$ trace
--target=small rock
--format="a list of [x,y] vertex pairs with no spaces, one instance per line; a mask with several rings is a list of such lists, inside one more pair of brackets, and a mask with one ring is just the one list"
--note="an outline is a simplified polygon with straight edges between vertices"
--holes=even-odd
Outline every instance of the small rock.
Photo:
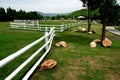
[[95,34],[97,32],[94,30],[92,30],[92,33]]
[[86,28],[81,28],[82,33],[83,32],[86,32]]
[[60,45],[60,43],[58,42],[54,45],[57,47],[61,46]]
[[40,69],[43,70],[52,69],[57,65],[57,61],[50,59],[45,61],[44,61],[41,65]]
[[102,45],[105,47],[111,47],[112,43],[112,41],[107,38],[106,38],[102,41]]
[[81,28],[83,27],[79,27],[79,30],[83,29]]
[[72,32],[77,32],[77,30],[73,30]]
[[97,39],[93,40],[93,42],[97,43],[95,44],[101,43],[101,40]]
[[66,42],[65,41],[61,41],[59,42],[61,46],[66,47],[68,46]]
[[92,32],[88,32],[88,34],[92,34]]
[[90,45],[91,48],[95,48],[97,46],[95,42],[91,42]]

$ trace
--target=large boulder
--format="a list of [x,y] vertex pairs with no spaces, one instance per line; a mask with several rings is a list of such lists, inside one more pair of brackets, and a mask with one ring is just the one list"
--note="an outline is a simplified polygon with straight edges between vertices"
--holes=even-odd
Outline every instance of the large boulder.
[[50,59],[45,61],[44,61],[41,65],[40,69],[43,70],[53,69],[57,64],[57,61]]
[[96,48],[97,44],[95,42],[91,42],[90,45],[91,48]]
[[112,43],[112,41],[107,38],[106,38],[102,41],[102,45],[105,47],[111,47]]

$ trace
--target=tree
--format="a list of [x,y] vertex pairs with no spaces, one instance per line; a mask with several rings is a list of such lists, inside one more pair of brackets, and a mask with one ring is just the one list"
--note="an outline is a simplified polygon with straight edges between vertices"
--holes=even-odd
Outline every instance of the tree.
[[18,10],[14,16],[14,19],[26,19],[26,12],[22,10],[19,11]]
[[7,9],[7,14],[8,20],[13,21],[15,17],[16,13],[16,10],[10,8],[10,7],[8,8]]
[[112,7],[110,13],[109,11],[109,16],[107,20],[107,25],[113,26],[114,24],[114,26],[117,25],[117,27],[120,23],[119,18],[120,20],[120,14],[119,16],[120,10],[120,6],[118,5],[116,5]]
[[1,7],[0,10],[0,21],[6,21],[7,19],[6,13],[4,9],[4,8]]
[[99,9],[94,9],[96,10],[91,11],[91,20],[99,20],[100,18],[100,16]]
[[115,13],[113,12],[115,5],[116,7],[116,0],[103,0],[103,2],[100,7],[99,11],[102,19],[101,18],[103,26],[102,31],[101,41],[103,41],[105,39],[106,25],[107,20],[109,19],[111,15],[114,15],[111,13]]
[[83,6],[86,7],[87,7],[88,11],[88,32],[90,32],[91,26],[91,11],[96,9],[101,5],[102,1],[103,0],[79,0],[83,2]]

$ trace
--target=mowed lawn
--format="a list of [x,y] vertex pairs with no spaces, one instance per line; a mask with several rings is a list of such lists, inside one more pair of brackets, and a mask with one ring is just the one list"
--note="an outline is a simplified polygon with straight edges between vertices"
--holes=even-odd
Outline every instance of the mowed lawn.
[[[57,65],[54,69],[50,70],[47,70],[41,71],[39,65],[37,69],[31,77],[30,80],[119,80],[120,78],[120,36],[118,36],[111,34],[107,32],[105,36],[112,40],[112,47],[108,48],[103,48],[99,43],[96,48],[93,49],[89,47],[89,44],[92,40],[101,38],[101,35],[102,25],[98,23],[99,24],[96,24],[92,25],[92,29],[96,31],[98,33],[90,35],[86,33],[77,32],[73,32],[73,30],[77,30],[80,28],[76,27],[72,28],[62,33],[57,33],[53,43],[52,49],[48,55],[45,60],[49,59],[53,59],[57,61]],[[65,48],[61,47],[57,47],[56,48],[55,43],[60,41],[65,41],[68,43],[68,47]],[[85,25],[81,25],[81,27],[86,27]]]
[[[44,36],[44,32],[36,31],[20,30],[14,29],[10,29],[10,22],[0,22],[0,60],[1,60],[6,57],[22,48],[34,41],[38,39],[43,36]],[[29,57],[39,48],[43,45],[44,41],[43,39],[43,41],[29,50],[23,54],[18,58],[17,58],[13,61],[2,68],[0,70],[0,80],[4,80],[5,78],[6,77],[14,70]],[[30,68],[36,61],[37,59],[38,61],[38,58],[42,55],[43,51],[41,53],[37,55],[33,61],[24,68],[26,69],[21,70],[21,72],[16,76],[14,76],[16,77],[12,79],[14,80],[20,80],[23,76]],[[63,23],[64,22],[62,21],[58,21],[56,24],[56,21],[43,21],[41,22],[40,20],[41,25],[42,23],[47,24],[51,24],[55,25],[53,24],[57,25],[55,24],[59,25]],[[65,21],[64,23],[70,23],[75,21]]]
[[[0,22],[0,60],[1,60],[11,54],[26,46],[32,42],[40,38],[40,37],[44,35],[44,33],[42,32],[36,31],[32,31],[20,30],[10,29],[10,23],[8,22]],[[5,76],[6,78],[7,76],[8,75],[14,70],[32,54],[43,44],[43,42],[35,46],[23,54],[18,58],[17,58],[13,61],[2,68],[0,70],[0,80],[4,80]],[[20,80],[20,79],[30,67],[38,58],[36,56],[36,59],[35,59],[28,65],[27,66],[23,71],[20,71],[22,72],[13,79],[15,80]],[[40,53],[39,56],[41,55]]]
[[[102,25],[98,23],[99,24],[96,24],[92,25],[92,29],[96,31],[98,33],[90,35],[86,33],[77,32],[73,32],[73,30],[77,30],[80,28],[76,27],[72,28],[62,33],[56,33],[56,37],[54,39],[50,52],[44,60],[51,59],[53,59],[57,61],[57,65],[54,69],[50,70],[41,71],[39,66],[31,77],[30,80],[119,80],[120,78],[120,36],[118,36],[111,34],[107,32],[105,36],[112,40],[112,47],[108,48],[103,48],[99,43],[96,48],[93,49],[89,47],[89,44],[92,40],[101,38],[101,35]],[[9,22],[0,22],[0,60],[13,53],[30,43],[42,36],[44,33],[37,31],[36,31],[14,30],[9,28]],[[17,60],[0,69],[0,80],[2,80],[13,70],[21,63],[29,57],[33,52],[37,50],[37,48],[41,46],[43,44],[38,44],[40,45],[35,46],[35,48],[31,49],[24,54],[19,57],[21,58],[15,59]],[[38,58],[37,56],[25,69],[21,71],[19,75],[18,75],[12,80],[20,80],[21,78],[26,72],[29,68],[28,66],[32,66],[32,65]],[[55,43],[59,41],[63,41],[63,40],[67,42],[68,43],[68,47],[65,48],[61,47],[57,47],[56,48]],[[80,27],[86,27],[85,25],[81,25]],[[50,23],[51,25],[51,22],[46,22],[46,24]],[[39,56],[42,54],[40,53],[38,56]],[[62,23],[58,23],[56,24],[60,24]],[[45,24],[45,22],[42,23]]]

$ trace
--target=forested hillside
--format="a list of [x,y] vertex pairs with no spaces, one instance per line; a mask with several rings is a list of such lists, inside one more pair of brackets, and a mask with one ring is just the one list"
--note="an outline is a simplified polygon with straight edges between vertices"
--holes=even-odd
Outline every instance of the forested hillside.
[[78,10],[73,12],[68,15],[69,17],[73,17],[77,18],[79,16],[83,16],[87,17],[87,9],[81,9],[83,10]]

